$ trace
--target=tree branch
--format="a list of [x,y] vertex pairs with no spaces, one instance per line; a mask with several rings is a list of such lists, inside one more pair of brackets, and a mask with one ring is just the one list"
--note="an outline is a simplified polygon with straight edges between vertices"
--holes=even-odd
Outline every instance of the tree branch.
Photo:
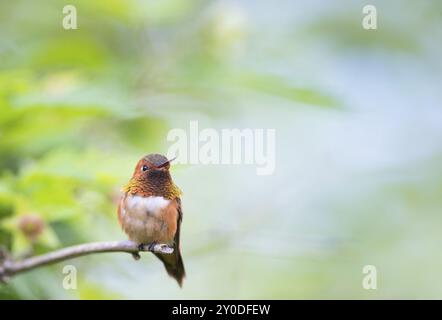
[[81,244],[57,250],[41,255],[28,258],[23,260],[15,261],[11,260],[6,253],[0,254],[0,281],[4,282],[9,278],[17,274],[31,270],[36,268],[81,256],[97,253],[108,252],[124,252],[131,253],[137,260],[139,257],[139,252],[149,252],[168,254],[173,253],[174,249],[168,245],[162,244],[140,245],[131,241],[116,241],[114,242],[100,242]]

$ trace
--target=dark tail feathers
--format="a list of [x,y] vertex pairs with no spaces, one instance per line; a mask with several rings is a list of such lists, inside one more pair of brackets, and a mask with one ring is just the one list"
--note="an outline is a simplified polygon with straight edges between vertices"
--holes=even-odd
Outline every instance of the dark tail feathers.
[[155,253],[155,254],[163,263],[166,269],[167,273],[177,281],[180,287],[182,287],[182,283],[185,276],[185,270],[180,250],[177,248],[175,248],[175,252],[172,254],[161,254]]

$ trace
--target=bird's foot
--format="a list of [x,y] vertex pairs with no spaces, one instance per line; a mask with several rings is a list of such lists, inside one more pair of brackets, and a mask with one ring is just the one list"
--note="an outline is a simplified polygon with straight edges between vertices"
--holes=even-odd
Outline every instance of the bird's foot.
[[152,252],[154,252],[154,250],[156,246],[158,243],[157,241],[155,241],[151,242],[148,246],[148,250]]
[[[139,244],[138,246],[138,250],[141,251],[149,251],[155,253],[170,254],[174,252],[174,247],[167,244],[161,244],[157,241],[153,241],[153,242],[146,244]],[[140,259],[136,257],[136,254],[139,258],[139,253],[132,253],[136,260]]]
[[141,244],[138,245],[138,250],[141,251],[154,251],[158,243],[157,241],[153,241],[153,242],[146,244],[141,243]]

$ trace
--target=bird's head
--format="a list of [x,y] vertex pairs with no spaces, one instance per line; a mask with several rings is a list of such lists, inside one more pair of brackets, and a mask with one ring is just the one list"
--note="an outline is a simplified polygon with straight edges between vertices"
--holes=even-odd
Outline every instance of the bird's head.
[[170,167],[170,162],[175,159],[169,159],[162,155],[158,154],[149,154],[138,161],[128,188],[139,191],[140,190],[145,190],[151,193],[162,195],[167,194],[171,192],[170,188],[175,188],[169,171]]

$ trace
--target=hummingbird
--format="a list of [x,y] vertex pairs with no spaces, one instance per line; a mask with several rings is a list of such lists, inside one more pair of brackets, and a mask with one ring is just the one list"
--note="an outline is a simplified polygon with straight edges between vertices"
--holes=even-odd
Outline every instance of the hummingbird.
[[163,263],[168,274],[176,280],[181,288],[185,274],[185,270],[180,248],[180,229],[183,215],[181,205],[181,190],[175,185],[169,172],[171,160],[160,154],[149,154],[138,161],[131,179],[123,188],[124,193],[120,200],[118,207],[118,219],[124,232],[128,235],[129,239],[141,245],[163,243],[174,248],[174,253],[168,254],[154,253]]

